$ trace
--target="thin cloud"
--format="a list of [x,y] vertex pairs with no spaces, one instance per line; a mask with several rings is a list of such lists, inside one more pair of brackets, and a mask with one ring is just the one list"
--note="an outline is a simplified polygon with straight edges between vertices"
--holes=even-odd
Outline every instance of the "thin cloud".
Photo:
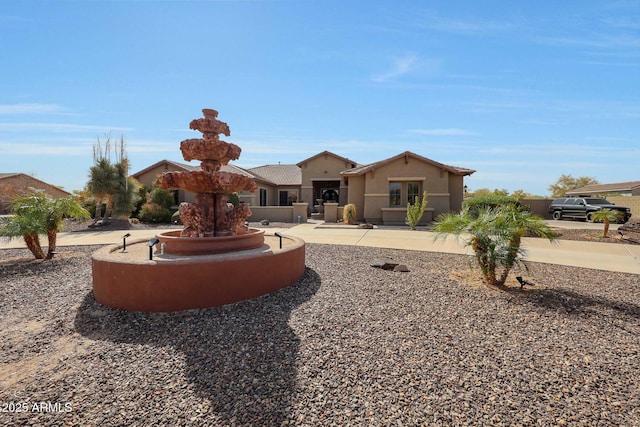
[[14,143],[5,143],[0,145],[0,154],[5,155],[42,156],[44,155],[49,156],[65,157],[63,156],[88,156],[87,146],[69,145],[36,144]]
[[414,134],[434,136],[477,136],[481,134],[473,131],[455,128],[440,128],[438,129],[408,129],[406,132]]
[[402,57],[394,59],[394,60],[388,70],[382,73],[371,76],[371,80],[376,83],[383,83],[394,80],[411,72],[417,64],[419,58],[414,54],[408,54]]
[[423,19],[419,25],[422,28],[426,29],[459,34],[474,34],[492,32],[500,32],[513,29],[515,24],[509,23],[492,21],[488,20],[474,20],[452,19],[443,17],[433,13],[429,13],[428,16],[423,16]]
[[61,113],[65,113],[66,109],[58,105],[54,104],[25,103],[19,103],[17,104],[0,104],[0,115],[30,114],[42,114]]
[[36,131],[40,132],[44,131],[55,132],[84,132],[89,131],[93,132],[118,131],[132,131],[134,128],[108,126],[88,125],[67,124],[57,123],[44,123],[22,122],[17,123],[0,123],[0,130],[21,132],[26,131]]
[[640,47],[640,37],[632,36],[597,36],[593,37],[586,37],[582,38],[568,37],[539,37],[534,40],[541,44],[549,45],[559,47],[579,47],[603,49],[636,49]]

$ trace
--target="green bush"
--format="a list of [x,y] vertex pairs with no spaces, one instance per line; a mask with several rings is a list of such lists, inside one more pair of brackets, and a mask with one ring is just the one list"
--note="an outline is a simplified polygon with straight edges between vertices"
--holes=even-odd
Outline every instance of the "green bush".
[[153,203],[147,203],[142,206],[139,216],[140,221],[148,223],[170,223],[172,216],[172,211],[157,204],[152,202]]
[[176,203],[173,192],[169,190],[163,189],[155,185],[150,192],[151,203],[152,202],[164,208],[168,209]]
[[229,197],[228,203],[231,203],[235,207],[239,206],[240,202],[240,200],[239,196],[237,192],[227,194],[228,198]]
[[463,205],[462,203],[463,210],[467,210],[469,215],[473,218],[477,218],[481,210],[494,209],[505,206],[513,206],[519,211],[523,212],[527,210],[526,206],[522,205],[518,200],[512,197],[492,194],[490,195],[479,196],[464,200]]

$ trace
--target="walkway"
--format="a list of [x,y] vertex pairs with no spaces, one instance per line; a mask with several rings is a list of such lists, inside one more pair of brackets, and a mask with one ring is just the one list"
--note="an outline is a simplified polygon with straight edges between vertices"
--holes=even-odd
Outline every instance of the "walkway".
[[[265,233],[272,234],[279,231],[286,235],[297,236],[310,243],[350,245],[459,254],[471,254],[470,250],[461,243],[452,238],[435,240],[435,233],[424,231],[412,231],[405,228],[391,228],[361,229],[349,226],[334,224],[305,223],[291,228],[266,228]],[[526,260],[531,261],[636,274],[640,274],[640,245],[634,245],[558,240],[552,244],[546,239],[532,238],[523,238],[523,247],[526,251]],[[65,246],[122,243],[122,238],[125,233],[131,233],[126,243],[153,238],[161,229],[69,232],[58,233],[57,246]],[[24,242],[20,239],[9,241],[2,239],[0,243],[0,249],[9,248],[25,248]]]

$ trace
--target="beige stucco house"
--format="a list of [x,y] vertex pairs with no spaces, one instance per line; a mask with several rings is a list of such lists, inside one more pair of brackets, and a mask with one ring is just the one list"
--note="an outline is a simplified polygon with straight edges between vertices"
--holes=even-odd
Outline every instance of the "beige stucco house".
[[[356,206],[358,220],[381,224],[404,224],[407,203],[427,190],[428,196],[428,207],[422,222],[429,222],[439,214],[461,209],[463,197],[463,178],[476,171],[442,164],[411,152],[405,152],[390,158],[367,165],[361,165],[349,159],[327,151],[323,151],[294,165],[268,165],[247,169],[232,165],[223,166],[221,170],[251,176],[258,186],[255,192],[240,192],[240,199],[254,207],[275,206],[284,207],[299,203],[307,203],[309,213],[323,212],[326,204],[342,206],[350,202]],[[170,171],[185,171],[200,170],[199,166],[193,166],[166,160],[162,160],[132,175],[145,186],[151,187],[160,174]],[[183,201],[193,202],[195,196],[183,190],[175,190],[176,205]]]
[[428,205],[422,222],[428,222],[442,213],[460,210],[463,199],[463,178],[475,172],[474,170],[442,164],[411,152],[407,151],[390,158],[367,165],[354,168],[340,172],[348,187],[348,202],[355,204],[358,219],[373,223],[394,224],[404,224],[407,204],[414,202],[416,196],[421,196],[425,190],[428,194]]
[[7,209],[11,199],[26,192],[31,188],[36,189],[43,190],[52,197],[61,198],[67,197],[72,194],[60,188],[37,179],[29,175],[22,173],[0,173],[0,214],[7,214]]
[[348,193],[349,189],[347,183],[340,174],[344,171],[359,166],[356,162],[328,151],[324,151],[313,156],[296,164],[301,169],[301,200],[309,203],[309,206],[316,206],[320,203],[325,202],[335,202],[343,206],[349,202]]

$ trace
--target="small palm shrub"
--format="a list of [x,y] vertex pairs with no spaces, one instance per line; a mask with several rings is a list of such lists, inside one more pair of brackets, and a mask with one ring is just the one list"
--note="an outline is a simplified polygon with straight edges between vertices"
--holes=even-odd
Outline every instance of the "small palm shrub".
[[[54,255],[56,248],[57,234],[62,227],[64,218],[69,217],[81,220],[89,218],[89,212],[71,197],[63,198],[54,198],[40,190],[34,190],[29,193],[16,197],[11,201],[10,208],[12,215],[0,220],[0,236],[11,238],[22,237],[27,247],[32,253],[36,259],[51,259]],[[47,235],[48,241],[48,251],[46,256],[41,246],[39,238],[40,235]]]
[[604,228],[602,237],[607,239],[608,235],[609,227],[611,222],[620,222],[622,219],[622,212],[609,209],[601,209],[596,212],[591,216],[594,222],[604,222]]
[[472,211],[468,208],[464,208],[459,214],[450,213],[441,215],[438,219],[435,229],[437,238],[452,234],[459,238],[465,236],[467,246],[471,247],[486,284],[502,288],[510,271],[515,265],[520,263],[524,253],[521,247],[521,239],[526,235],[534,235],[546,238],[552,241],[558,236],[540,217],[525,211],[513,204],[509,204],[491,208],[482,208]]
[[406,224],[409,225],[411,230],[415,230],[419,222],[424,214],[427,204],[427,194],[426,190],[423,194],[421,202],[418,196],[416,196],[413,204],[409,203],[407,206],[407,215],[405,221]]
[[344,206],[343,213],[343,222],[349,224],[356,224],[356,206],[353,204],[348,204]]

